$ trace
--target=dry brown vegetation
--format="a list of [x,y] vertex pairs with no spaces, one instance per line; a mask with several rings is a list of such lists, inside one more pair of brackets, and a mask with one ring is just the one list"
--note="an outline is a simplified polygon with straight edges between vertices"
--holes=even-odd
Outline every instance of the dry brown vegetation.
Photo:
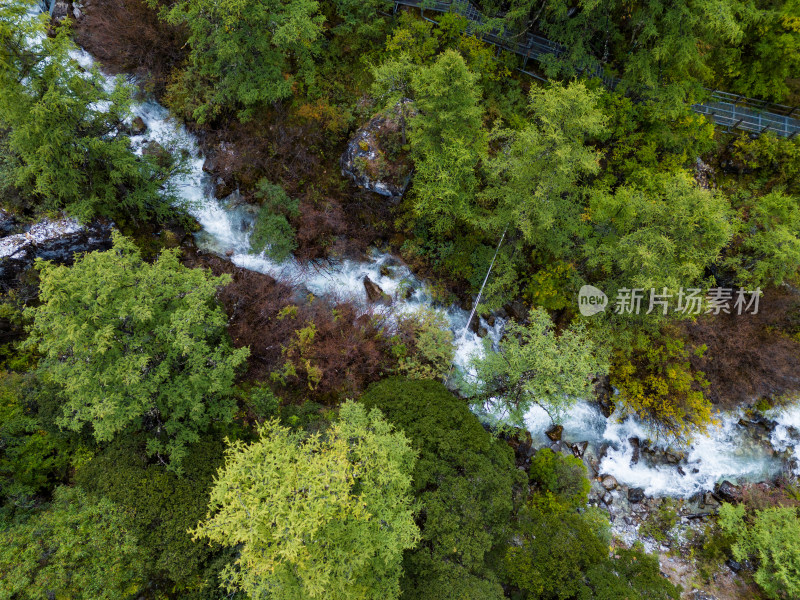
[[148,7],[143,0],[87,0],[83,6],[84,15],[75,26],[76,40],[99,60],[106,70],[115,73],[123,72],[133,74],[143,81],[159,96],[163,93],[173,69],[182,63],[186,55],[186,33],[180,29],[160,21],[155,10]]
[[766,292],[761,299],[758,314],[705,316],[686,327],[686,333],[693,346],[707,345],[708,349],[703,358],[692,357],[692,367],[704,371],[711,384],[706,395],[716,404],[726,407],[752,402],[760,397],[773,397],[800,389],[800,338],[800,296],[787,290],[773,289]]
[[[330,303],[310,297],[301,290],[285,285],[268,276],[236,267],[227,260],[192,250],[185,253],[184,261],[187,266],[209,268],[216,274],[229,273],[234,280],[219,292],[219,298],[229,316],[229,333],[236,347],[249,346],[251,353],[244,379],[270,381],[272,373],[285,372],[284,365],[289,361],[295,374],[285,377],[285,394],[297,401],[308,399],[323,402],[334,402],[344,397],[354,397],[394,366],[395,362],[380,319],[368,313],[364,314],[349,302]],[[304,342],[302,330],[308,331],[314,329],[313,339]]]
[[244,124],[231,118],[206,126],[194,126],[214,174],[222,180],[216,195],[227,195],[238,188],[247,200],[256,183],[262,178],[281,185],[289,195],[301,200],[301,216],[291,224],[296,227],[298,246],[296,256],[301,260],[313,260],[331,256],[354,256],[364,252],[368,246],[383,237],[391,220],[391,203],[385,199],[359,189],[341,176],[338,160],[347,140],[347,131],[334,136],[325,126],[324,121],[294,114],[286,106],[276,106]]

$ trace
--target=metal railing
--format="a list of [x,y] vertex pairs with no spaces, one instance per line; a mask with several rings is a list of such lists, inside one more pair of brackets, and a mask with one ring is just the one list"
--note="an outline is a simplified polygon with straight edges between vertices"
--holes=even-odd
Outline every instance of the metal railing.
[[[760,134],[770,131],[782,136],[792,138],[800,133],[800,121],[792,116],[796,114],[800,117],[800,109],[721,91],[704,89],[710,95],[707,102],[692,104],[692,110],[708,117],[716,124],[729,130],[736,129]],[[465,17],[469,22],[467,31],[484,41],[504,50],[512,52],[524,58],[522,72],[530,74],[525,70],[529,58],[538,61],[545,55],[561,56],[568,51],[564,46],[535,34],[526,33],[523,43],[497,29],[485,30],[486,18],[471,2],[439,0],[394,0],[395,12],[400,5],[418,8],[423,12],[427,10],[443,13],[451,12]],[[601,64],[596,62],[584,71],[591,77],[599,77],[608,88],[615,90],[621,79],[606,75]]]

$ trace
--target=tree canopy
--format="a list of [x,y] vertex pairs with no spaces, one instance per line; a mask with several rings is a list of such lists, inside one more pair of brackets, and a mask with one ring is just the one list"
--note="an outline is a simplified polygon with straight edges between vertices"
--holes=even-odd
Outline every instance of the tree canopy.
[[67,597],[79,600],[117,600],[133,597],[142,585],[143,555],[135,537],[128,531],[128,515],[106,499],[93,500],[80,488],[59,487],[55,491],[53,503],[24,522],[0,530],[0,594],[3,598],[36,599],[50,597]]
[[262,2],[251,2],[247,0],[226,0],[210,4],[204,0],[179,0],[165,10],[167,22],[186,26],[190,33],[188,43],[190,47],[189,64],[178,83],[170,89],[173,100],[186,108],[193,118],[203,122],[218,116],[228,107],[237,107],[240,118],[250,118],[255,108],[290,96],[297,85],[310,82],[314,74],[314,56],[325,18],[319,13],[319,3],[314,0],[273,0]]
[[39,261],[41,306],[27,308],[26,313],[32,320],[26,345],[36,347],[43,357],[38,365],[43,378],[60,386],[66,398],[59,424],[75,431],[89,423],[97,441],[109,441],[120,431],[143,428],[150,432],[149,452],[168,455],[173,469],[179,469],[187,443],[198,440],[198,433],[217,420],[231,420],[234,405],[231,394],[235,370],[247,359],[248,348],[233,350],[226,338],[226,316],[214,301],[217,288],[230,280],[225,277],[213,278],[204,270],[186,268],[179,263],[177,250],[165,250],[152,265],[143,261],[139,249],[128,239],[115,232],[113,250],[90,253],[76,260],[72,268]]
[[29,206],[42,212],[64,209],[83,219],[99,215],[123,219],[150,218],[163,219],[174,212],[170,207],[175,198],[169,179],[180,160],[172,159],[160,164],[156,157],[136,156],[125,124],[130,118],[132,88],[119,78],[109,90],[103,77],[95,67],[85,72],[69,55],[76,47],[69,37],[69,27],[60,25],[53,37],[47,36],[45,23],[26,14],[27,2],[11,2],[0,8],[0,129],[7,129],[5,161],[0,161],[0,176],[21,190]]
[[370,387],[361,400],[366,406],[379,408],[393,424],[405,432],[420,455],[413,474],[413,490],[421,506],[422,539],[419,548],[406,553],[403,563],[404,573],[402,584],[404,599],[492,600],[504,597],[492,566],[496,553],[505,546],[513,504],[513,487],[518,481],[510,447],[487,432],[465,402],[452,394],[438,381],[395,378],[384,380]]
[[252,598],[270,597],[278,599],[315,598],[354,599],[393,599],[398,597],[402,552],[417,543],[419,534],[414,519],[415,510],[410,493],[415,454],[404,435],[386,422],[379,410],[368,411],[360,405],[349,401],[341,406],[340,417],[324,434],[303,435],[272,420],[261,426],[259,439],[251,445],[233,441],[211,492],[208,518],[193,531],[194,536],[241,548],[235,566],[227,569],[230,589],[242,589]]
[[493,349],[490,340],[484,341],[484,354],[473,357],[471,364],[475,374],[469,376],[468,388],[474,402],[498,409],[515,425],[524,427],[524,415],[534,404],[544,408],[555,422],[559,421],[564,411],[580,398],[588,397],[592,393],[594,377],[608,371],[608,360],[586,331],[580,322],[557,334],[548,313],[542,309],[534,309],[529,313],[527,325],[510,320],[506,325],[504,337],[500,340],[498,350]]

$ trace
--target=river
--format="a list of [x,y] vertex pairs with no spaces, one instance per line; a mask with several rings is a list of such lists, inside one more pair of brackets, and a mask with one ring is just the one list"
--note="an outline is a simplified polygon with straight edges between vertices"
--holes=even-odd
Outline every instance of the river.
[[[255,215],[255,208],[215,198],[210,177],[202,169],[204,159],[194,136],[162,106],[151,98],[134,103],[133,113],[145,122],[147,129],[143,135],[131,138],[139,153],[148,142],[155,141],[167,148],[180,149],[189,157],[188,172],[175,181],[188,209],[203,228],[196,236],[196,243],[202,249],[228,258],[237,266],[267,274],[279,280],[303,286],[317,296],[352,300],[363,305],[366,301],[363,280],[366,275],[395,299],[391,310],[402,311],[428,306],[445,313],[456,340],[456,368],[465,370],[473,353],[482,352],[482,340],[472,331],[464,332],[468,314],[457,306],[435,307],[424,283],[395,257],[375,250],[364,261],[348,260],[326,269],[305,266],[292,259],[279,264],[260,254],[250,254],[249,239]],[[689,447],[673,448],[687,453],[679,471],[678,466],[641,460],[633,464],[634,447],[629,438],[647,439],[651,434],[635,418],[629,417],[620,422],[616,417],[605,418],[593,402],[578,402],[566,415],[564,422],[564,440],[568,442],[588,441],[590,452],[602,457],[598,470],[613,475],[621,484],[643,488],[646,494],[656,496],[688,497],[699,491],[712,489],[715,483],[723,479],[740,482],[769,480],[782,472],[800,475],[800,402],[768,414],[777,424],[765,443],[755,442],[750,430],[738,424],[741,413],[717,414],[718,425],[711,427],[706,435],[698,435]],[[549,443],[543,432],[551,425],[543,410],[533,409],[525,418],[536,445]],[[72,58],[84,68],[92,67],[94,59],[80,48],[72,53]],[[481,321],[492,341],[496,342],[502,334],[503,320],[498,318],[493,327]],[[381,274],[381,266],[390,261],[394,266],[389,275]],[[409,286],[415,291],[407,299],[400,292]],[[108,77],[106,85],[113,86],[113,78]]]

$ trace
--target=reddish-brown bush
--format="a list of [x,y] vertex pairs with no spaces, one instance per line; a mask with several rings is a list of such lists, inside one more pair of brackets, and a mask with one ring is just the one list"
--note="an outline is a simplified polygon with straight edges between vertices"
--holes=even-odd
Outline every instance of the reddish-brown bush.
[[[235,347],[250,346],[249,369],[244,377],[251,380],[270,381],[273,373],[282,374],[284,388],[293,400],[300,401],[307,399],[329,403],[357,395],[371,383],[378,380],[387,369],[394,368],[395,362],[380,321],[369,314],[361,314],[352,304],[345,302],[328,303],[318,299],[312,299],[300,290],[277,282],[269,276],[239,268],[220,258],[189,251],[183,259],[188,266],[210,268],[215,274],[230,273],[234,281],[219,292],[219,298],[229,316],[229,331]],[[309,342],[304,333],[313,328],[313,337]]]
[[729,407],[767,396],[775,396],[800,389],[800,343],[791,336],[800,331],[800,296],[784,290],[770,290],[760,299],[759,314],[704,316],[686,327],[686,334],[694,347],[704,344],[709,348],[702,359],[694,356],[691,360],[693,368],[704,371],[710,384],[707,395],[715,404]]
[[186,34],[183,30],[164,23],[159,19],[156,11],[147,6],[144,0],[95,0],[84,2],[83,15],[76,25],[76,40],[97,58],[108,71],[132,73],[147,83],[158,96],[163,92],[173,69],[182,63],[186,55]]
[[796,507],[800,506],[800,500],[799,491],[796,485],[785,479],[778,479],[772,484],[764,482],[751,484],[745,484],[742,488],[742,496],[743,502],[749,510],[760,510],[782,506],[787,507]]
[[[205,153],[213,158],[214,174],[224,178],[226,194],[238,188],[248,200],[257,182],[262,178],[282,186],[290,196],[301,200],[301,216],[292,223],[297,230],[298,244],[296,255],[302,260],[312,260],[330,256],[355,255],[362,252],[384,234],[387,224],[391,223],[392,203],[384,198],[357,188],[341,176],[339,161],[348,137],[342,132],[331,132],[320,120],[301,118],[280,104],[244,123],[228,118],[196,129]],[[224,145],[226,152],[218,151]]]

